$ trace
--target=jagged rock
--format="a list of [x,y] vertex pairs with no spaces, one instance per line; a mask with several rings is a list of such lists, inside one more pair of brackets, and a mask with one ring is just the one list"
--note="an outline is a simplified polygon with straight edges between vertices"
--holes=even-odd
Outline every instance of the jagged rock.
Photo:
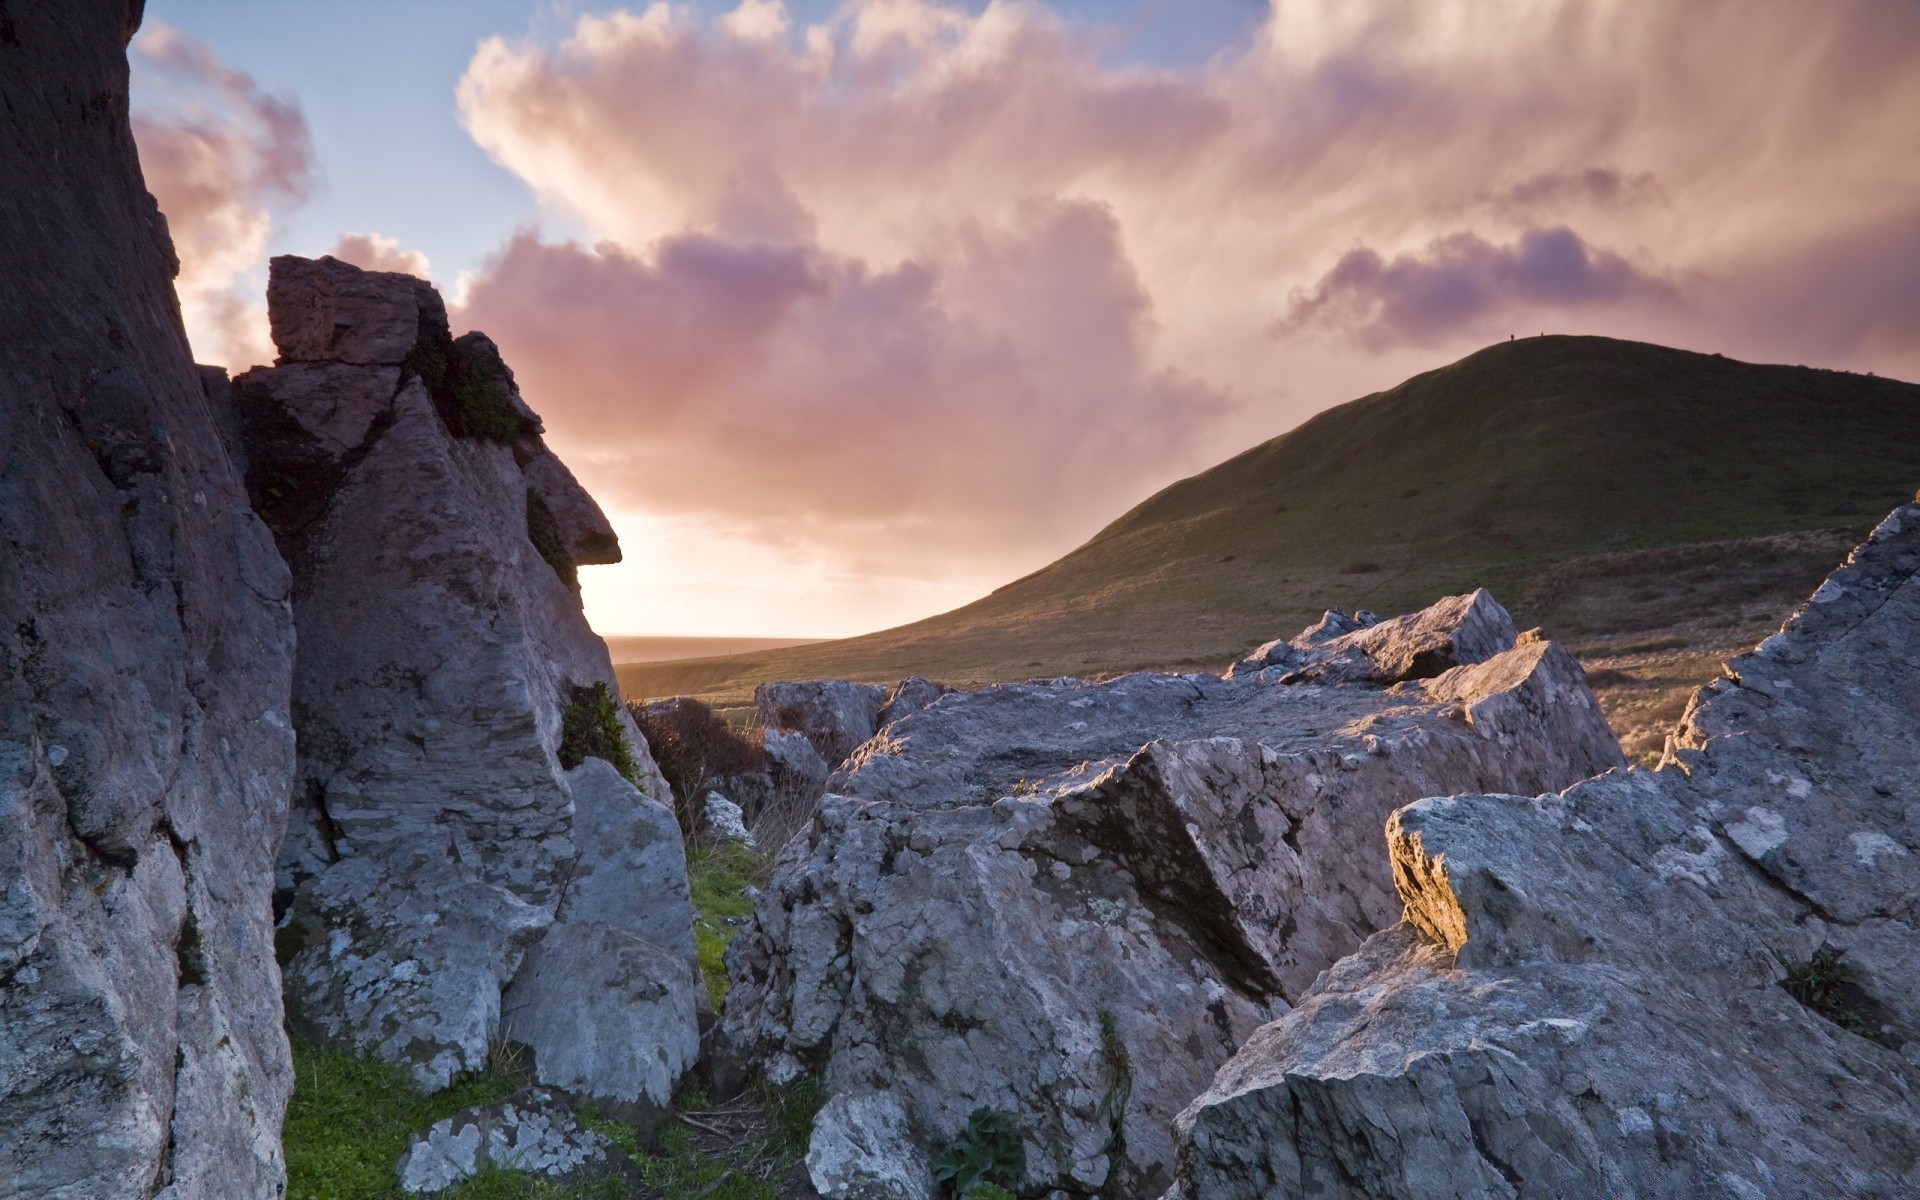
[[[825,1197],[930,1197],[929,1160],[983,1104],[1007,1115],[1024,1131],[1029,1173],[1020,1191],[1153,1195],[1172,1179],[1171,1122],[1247,1035],[1306,990],[1318,974],[1400,913],[1389,870],[1377,853],[1378,827],[1395,807],[1424,795],[1482,786],[1536,790],[1564,785],[1623,761],[1573,659],[1535,635],[1482,663],[1395,687],[1282,683],[1275,673],[1235,678],[1138,674],[1101,684],[1067,680],[959,692],[886,725],[840,771],[810,830],[783,849],[751,924],[730,947],[724,1042],[736,1060],[760,1063],[776,1083],[813,1072],[829,1091],[808,1154],[812,1182]],[[1478,611],[1464,598],[1429,610],[1429,629]]]
[[[417,279],[286,257],[273,259],[268,306],[285,363],[245,373],[233,386],[254,494],[292,568],[299,639],[293,711],[301,748],[294,816],[280,864],[288,934],[287,996],[293,1025],[332,1042],[406,1063],[431,1088],[481,1064],[500,1027],[501,995],[545,934],[592,922],[650,942],[691,969],[694,954],[683,851],[663,780],[618,697],[607,649],[580,614],[567,547],[593,544],[605,519],[533,433],[537,425],[491,342],[478,334],[449,339],[437,293]],[[633,784],[596,757],[566,771],[561,760],[563,711],[582,703],[608,706],[610,730],[632,750]],[[568,1029],[542,1030],[543,1011],[523,1004],[515,1026],[521,1041],[553,1046],[574,1035],[578,1014],[553,1012]],[[610,979],[631,956],[621,950],[594,977]],[[668,973],[690,1007],[698,989]]]
[[292,646],[287,570],[251,509],[190,357],[170,281],[177,268],[162,219],[143,184],[128,123],[126,46],[141,9],[123,0],[77,0],[64,4],[8,5],[0,26],[0,468],[0,1196],[12,1200],[144,1200],[158,1192],[218,1200],[280,1195],[285,1181],[278,1132],[292,1080],[272,951],[271,867],[284,822],[295,753],[289,711]]
[[701,1046],[696,997],[706,995],[691,961],[625,930],[591,921],[564,921],[554,925],[529,953],[502,1001],[501,1038],[526,1046],[532,1053],[536,1080],[604,1113],[649,1128],[668,1105],[677,1082],[693,1065]]
[[436,291],[425,282],[401,273],[367,271],[326,255],[316,260],[282,255],[271,260],[267,299],[272,336],[282,363],[315,362],[397,366],[407,361],[421,338],[422,326],[447,330],[446,310]]
[[769,728],[764,730],[762,744],[768,759],[772,802],[779,812],[802,815],[810,812],[825,792],[831,768],[805,734],[784,732]]
[[538,452],[525,455],[521,464],[528,485],[541,493],[556,524],[565,552],[578,565],[614,564],[623,561],[618,539],[608,518],[557,456],[540,446]]
[[929,681],[917,676],[911,676],[898,683],[891,692],[885,705],[877,715],[877,727],[883,727],[893,721],[929,706],[942,696],[951,693],[954,689],[946,685]]
[[[1419,801],[1387,823],[1388,852],[1408,918],[1338,964],[1289,1014],[1257,1033],[1180,1119],[1179,1198],[1327,1196],[1470,1198],[1565,1196],[1632,1198],[1888,1197],[1911,1194],[1920,1166],[1920,943],[1912,920],[1920,899],[1920,747],[1910,734],[1920,716],[1911,650],[1920,636],[1920,505],[1897,509],[1778,633],[1697,695],[1660,771],[1620,770],[1549,796],[1463,795]],[[1791,969],[1834,955],[1850,974],[1823,1015],[1784,987]]]
[[566,1185],[619,1177],[637,1184],[640,1175],[628,1156],[604,1136],[580,1126],[572,1111],[547,1089],[527,1088],[496,1104],[465,1109],[416,1136],[396,1167],[401,1190],[409,1194],[437,1194],[493,1168],[519,1171],[554,1184]]
[[887,687],[840,680],[764,683],[755,688],[755,702],[766,730],[804,734],[830,768],[842,764],[856,748],[874,735],[879,726],[879,714],[889,701]]
[[702,814],[702,823],[714,836],[752,848],[755,844],[754,836],[745,824],[745,815],[742,807],[718,792],[708,792],[703,803]]

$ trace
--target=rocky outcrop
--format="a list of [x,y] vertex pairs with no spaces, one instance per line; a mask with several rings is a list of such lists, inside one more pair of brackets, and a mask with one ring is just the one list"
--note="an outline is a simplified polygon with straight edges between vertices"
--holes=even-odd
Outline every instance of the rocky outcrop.
[[804,734],[830,768],[843,763],[853,751],[877,732],[880,714],[890,701],[889,689],[881,685],[863,684],[842,680],[762,683],[755,690],[756,706],[766,731]]
[[[536,1080],[611,1106],[659,1104],[690,1056],[697,996],[684,855],[665,784],[618,696],[606,648],[581,615],[573,572],[579,563],[618,559],[604,515],[539,440],[539,423],[485,335],[451,336],[440,297],[422,281],[338,262],[273,259],[268,306],[283,362],[240,375],[232,387],[253,495],[291,566],[299,645],[293,702],[301,749],[292,825],[280,863],[289,1015],[296,1031],[407,1064],[428,1087],[480,1066],[502,1028],[534,1049]],[[613,1055],[596,1074],[595,1049],[622,1038],[659,1071],[639,1071]],[[614,993],[646,997],[644,1020],[610,1002]]]
[[[1572,658],[1536,635],[1481,638],[1506,617],[1482,595],[1454,599],[1397,624],[1395,635],[1328,646],[1326,661],[1346,664],[1338,686],[1299,671],[1310,655],[1232,678],[1139,674],[1100,684],[1068,679],[946,695],[878,730],[836,776],[810,831],[783,849],[751,924],[730,948],[724,1039],[737,1060],[761,1064],[776,1082],[813,1073],[828,1090],[807,1157],[812,1182],[825,1197],[931,1197],[930,1160],[983,1105],[1009,1117],[1025,1136],[1027,1192],[1153,1196],[1172,1179],[1171,1122],[1247,1035],[1308,990],[1319,973],[1400,915],[1390,872],[1377,853],[1378,828],[1393,809],[1422,795],[1490,787],[1538,792],[1620,765],[1620,754]],[[1453,669],[1384,687],[1373,681],[1432,664],[1408,647],[1452,646]]]
[[141,9],[122,0],[78,0],[64,5],[9,5],[0,16],[0,451],[0,1197],[69,1200],[274,1196],[285,1187],[278,1132],[292,1080],[272,949],[271,879],[295,760],[288,701],[293,649],[286,568],[250,507],[190,357],[170,281],[176,269],[164,222],[143,186],[128,122],[125,48]]
[[409,1194],[434,1195],[493,1170],[513,1170],[554,1185],[568,1186],[615,1178],[638,1184],[639,1172],[627,1155],[605,1137],[580,1126],[573,1112],[553,1092],[537,1087],[524,1089],[498,1104],[468,1108],[416,1135],[397,1167],[400,1189]]
[[1285,1016],[1257,1033],[1179,1120],[1179,1197],[1333,1196],[1454,1200],[1571,1195],[1613,1198],[1895,1197],[1911,1194],[1920,1175],[1920,797],[1919,693],[1912,649],[1920,640],[1920,505],[1897,509],[1784,627],[1697,695],[1659,771],[1616,771],[1553,796],[1457,795],[1411,804],[1387,823],[1387,849],[1407,918],[1340,963]]

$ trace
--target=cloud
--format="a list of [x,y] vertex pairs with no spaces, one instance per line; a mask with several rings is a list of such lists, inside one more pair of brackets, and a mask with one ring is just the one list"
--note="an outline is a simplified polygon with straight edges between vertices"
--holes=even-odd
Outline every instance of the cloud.
[[403,250],[398,240],[377,234],[346,233],[342,235],[329,253],[334,257],[369,271],[399,272],[425,279],[430,276],[430,264],[425,254],[417,250]]
[[1920,163],[1910,114],[1920,110],[1920,6],[1842,0],[1816,6],[1710,0],[1652,7],[1636,0],[1284,0],[1245,44],[1179,71],[1116,62],[1105,28],[1029,1],[851,0],[811,25],[774,0],[750,0],[711,20],[680,4],[578,17],[557,40],[490,38],[478,47],[456,92],[466,130],[584,241],[520,232],[471,278],[466,320],[499,338],[558,440],[617,506],[875,573],[994,582],[1052,556],[1162,483],[1284,429],[1321,408],[1428,368],[1515,328],[1574,329],[1887,371],[1920,358],[1920,322],[1908,322],[1913,276],[1896,262],[1920,225]]
[[238,368],[272,359],[263,302],[258,300],[274,205],[303,201],[313,186],[313,150],[303,115],[294,101],[264,92],[250,76],[223,66],[205,45],[158,21],[149,21],[133,43],[133,60],[143,102],[131,115],[145,180],[166,216],[182,269],[176,284],[190,340],[199,359]]
[[474,278],[457,320],[495,335],[557,444],[602,499],[622,508],[714,520],[771,545],[834,543],[850,570],[896,572],[909,562],[920,573],[1043,562],[1063,541],[1085,536],[1135,496],[1143,478],[1164,480],[1194,453],[1195,433],[1231,406],[1225,393],[1150,363],[1151,307],[1121,249],[1113,214],[1087,201],[1045,201],[1024,205],[1006,222],[955,227],[940,254],[880,268],[810,243],[738,241],[698,232],[662,240],[646,253],[545,241],[525,230]]
[[1639,270],[1620,256],[1590,247],[1569,227],[1527,230],[1512,244],[1499,247],[1472,233],[1459,233],[1431,242],[1423,255],[1403,254],[1389,260],[1365,247],[1348,252],[1313,286],[1296,290],[1275,330],[1284,335],[1315,326],[1345,332],[1372,349],[1395,344],[1434,344],[1463,330],[1487,330],[1490,318],[1531,312],[1560,315],[1564,310],[1618,303],[1629,298],[1671,298],[1674,289],[1664,281]]

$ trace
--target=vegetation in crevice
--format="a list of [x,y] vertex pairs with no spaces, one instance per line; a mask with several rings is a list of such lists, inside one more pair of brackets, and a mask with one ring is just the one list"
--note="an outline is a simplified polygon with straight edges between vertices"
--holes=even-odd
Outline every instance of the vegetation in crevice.
[[453,340],[444,329],[426,329],[402,365],[421,379],[452,436],[511,443],[528,433],[527,424],[508,399],[507,385],[495,375],[496,368],[504,374],[505,370],[472,333]]
[[1803,962],[1778,958],[1786,974],[1780,985],[1797,1001],[1818,1015],[1845,1030],[1878,1041],[1886,1041],[1879,1022],[1874,1019],[1877,1007],[1864,990],[1857,972],[1842,961],[1842,952],[1824,945]]
[[720,1009],[729,985],[724,959],[726,948],[739,928],[752,916],[753,906],[747,890],[765,881],[771,862],[771,854],[738,843],[697,837],[687,841],[687,868],[695,920],[694,929],[698,961],[702,977],[716,1011]]
[[542,494],[536,488],[526,489],[526,521],[529,540],[537,551],[571,592],[578,596],[579,590],[577,566],[565,548],[558,525]]
[[[651,1145],[639,1146],[632,1140],[619,1143],[631,1154],[652,1197],[667,1200],[775,1200],[782,1184],[803,1161],[814,1122],[826,1096],[813,1081],[802,1081],[784,1089],[760,1083],[728,1103],[716,1105],[699,1086],[685,1087],[675,1099],[673,1116],[660,1127]],[[594,1127],[613,1137],[603,1124]]]
[[975,1108],[961,1132],[933,1161],[932,1173],[936,1183],[945,1185],[946,1193],[958,1200],[999,1200],[1021,1181],[1027,1167],[1023,1135],[1010,1119],[988,1107]]
[[557,756],[563,768],[571,770],[589,757],[598,757],[609,763],[624,777],[644,791],[637,763],[619,722],[620,702],[605,682],[596,682],[590,685],[574,687],[562,713],[562,734]]
[[1101,1009],[1098,1014],[1102,1057],[1109,1081],[1098,1110],[1100,1119],[1108,1126],[1109,1134],[1100,1154],[1118,1154],[1125,1146],[1124,1122],[1132,1091],[1133,1079],[1130,1055],[1118,1033],[1115,1018],[1109,1010]]

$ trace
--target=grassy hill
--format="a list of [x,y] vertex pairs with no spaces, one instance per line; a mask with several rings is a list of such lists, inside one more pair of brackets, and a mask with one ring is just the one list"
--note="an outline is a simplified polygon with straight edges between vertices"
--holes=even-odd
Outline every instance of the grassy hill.
[[1920,385],[1848,373],[1763,365],[1606,338],[1556,336],[1501,343],[1391,389],[1339,406],[1218,466],[1162,490],[1057,562],[956,611],[861,637],[762,653],[620,668],[629,698],[696,693],[722,706],[744,703],[760,680],[835,676],[886,682],[913,672],[957,684],[1183,665],[1217,668],[1260,641],[1299,630],[1327,607],[1402,612],[1449,593],[1486,585],[1524,621],[1570,641],[1597,672],[1616,671],[1628,690],[1661,680],[1660,670],[1704,678],[1713,668],[1686,661],[1742,644],[1777,621],[1878,517],[1920,485]]

